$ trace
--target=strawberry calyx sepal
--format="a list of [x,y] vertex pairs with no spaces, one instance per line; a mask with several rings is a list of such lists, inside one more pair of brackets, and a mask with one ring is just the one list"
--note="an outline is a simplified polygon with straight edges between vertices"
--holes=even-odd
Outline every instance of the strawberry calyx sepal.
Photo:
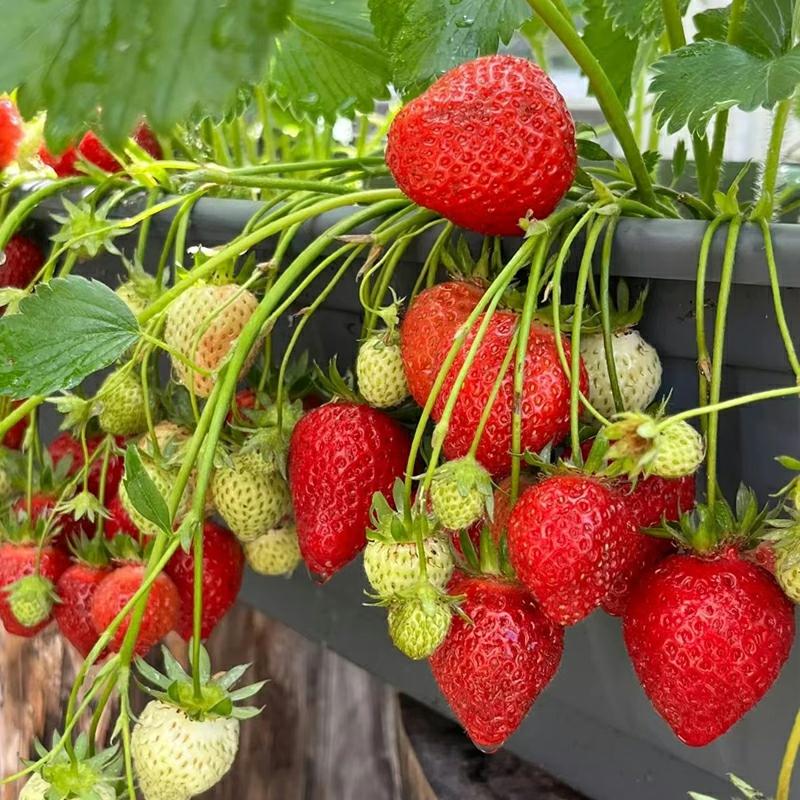
[[516,581],[516,574],[511,564],[508,547],[507,537],[505,533],[500,536],[499,540],[495,540],[489,528],[485,527],[480,532],[477,550],[472,539],[467,531],[461,531],[459,539],[462,556],[453,547],[453,555],[457,562],[459,570],[467,575],[476,576],[487,575],[511,581]]
[[387,543],[402,543],[424,541],[430,537],[439,535],[441,527],[437,518],[420,507],[418,502],[407,503],[404,482],[398,478],[393,485],[392,496],[394,507],[390,505],[383,493],[377,492],[373,495],[370,513],[370,525],[366,533],[367,539]]
[[38,574],[32,574],[23,577],[3,588],[7,596],[9,607],[14,617],[20,625],[29,628],[33,628],[49,619],[52,613],[53,606],[60,601],[52,581],[45,577]]

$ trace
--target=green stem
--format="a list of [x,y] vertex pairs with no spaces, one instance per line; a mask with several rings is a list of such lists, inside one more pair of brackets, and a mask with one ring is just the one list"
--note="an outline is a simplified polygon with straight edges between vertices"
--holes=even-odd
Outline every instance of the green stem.
[[[136,251],[136,263],[143,264],[145,258],[149,231],[152,219],[152,216],[147,216],[139,228]],[[145,210],[149,210],[154,205],[159,193],[158,189],[148,191]]]
[[[721,273],[714,333],[712,360],[712,372],[709,397],[711,406],[720,402],[724,353],[725,330],[727,318],[727,312],[732,285],[733,273],[737,245],[742,223],[741,217],[735,216],[730,224]],[[717,465],[719,412],[712,412],[708,418],[707,448],[707,495],[709,508],[714,508],[717,486]]]
[[220,186],[233,186],[247,188],[277,190],[308,191],[329,194],[347,194],[353,191],[352,187],[326,181],[277,178],[266,178],[258,176],[242,175],[237,175],[217,170],[208,169],[196,172],[196,179],[206,183],[213,183]]
[[23,401],[20,405],[15,408],[0,421],[0,441],[5,437],[6,433],[25,417],[42,403],[46,399],[42,396],[33,396]]
[[769,275],[776,320],[788,359],[797,380],[800,384],[800,366],[791,334],[788,327],[781,295],[781,291],[770,225],[766,218],[762,217],[759,221],[765,244],[765,252]]
[[656,200],[650,176],[627,118],[626,110],[621,103],[611,82],[592,52],[583,41],[572,24],[550,0],[527,0],[530,6],[561,41],[587,76],[600,106],[624,153],[635,182],[644,203],[654,207]]
[[782,151],[782,146],[793,103],[793,98],[787,98],[779,103],[775,112],[762,182],[761,196],[756,206],[755,216],[768,220],[772,219],[775,207],[775,192]]
[[666,427],[675,423],[709,415],[764,401],[800,395],[800,385],[782,388],[767,390],[739,397],[713,404],[685,411],[666,418],[660,423],[660,427]]
[[613,345],[612,317],[610,306],[610,270],[613,241],[618,219],[614,218],[610,222],[605,235],[601,257],[600,280],[600,295],[602,331],[606,363],[615,409],[617,413],[625,411],[622,395],[619,384],[614,356]]
[[800,711],[798,711],[787,743],[780,770],[775,800],[790,800],[790,792],[792,776],[798,750],[800,747]]

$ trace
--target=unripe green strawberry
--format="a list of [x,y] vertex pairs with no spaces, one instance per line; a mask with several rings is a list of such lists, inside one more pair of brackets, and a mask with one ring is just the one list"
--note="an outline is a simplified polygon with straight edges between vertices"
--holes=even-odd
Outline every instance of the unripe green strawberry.
[[704,440],[699,432],[684,420],[669,425],[660,432],[656,440],[656,451],[655,456],[648,466],[647,472],[668,479],[676,479],[692,474],[697,471],[702,463],[705,452]]
[[98,393],[98,421],[102,430],[109,434],[117,436],[127,436],[137,434],[146,429],[147,423],[145,394],[138,376],[129,370],[112,373],[106,378]]
[[209,718],[202,720],[192,720],[182,709],[159,700],[154,700],[148,703],[135,725],[131,739],[131,750],[138,783],[145,800],[186,800],[207,791],[219,782],[230,769],[237,753],[239,741],[239,720],[232,718]]
[[383,332],[371,336],[361,344],[356,361],[356,371],[359,389],[365,400],[371,405],[378,408],[388,408],[401,404],[409,395],[409,391],[402,360],[399,339],[396,333]]
[[251,541],[277,527],[291,513],[291,495],[285,479],[276,471],[269,468],[260,454],[254,452],[234,454],[231,465],[219,467],[213,476],[212,489],[215,507],[233,532],[243,542]]
[[784,592],[793,602],[800,603],[800,541],[790,538],[775,547],[775,576]]
[[5,589],[9,596],[9,606],[14,617],[23,627],[32,628],[47,620],[51,616],[53,605],[56,600],[54,585],[49,579],[37,574],[31,574],[20,579]]
[[115,291],[117,295],[128,307],[133,314],[137,315],[143,311],[147,305],[147,301],[137,289],[133,281],[126,281],[118,287]]
[[[420,581],[420,561],[416,542],[400,542],[369,539],[364,554],[364,568],[369,582],[376,593],[381,599],[388,600],[413,588]],[[451,576],[454,565],[452,556],[448,543],[437,535],[424,540],[428,580],[438,589],[444,590]]]
[[[48,793],[54,786],[38,774],[33,774],[23,788],[19,796],[19,800],[49,800],[53,795]],[[67,796],[60,792],[54,796],[61,797],[91,797],[95,800],[115,800],[118,795],[110,783],[99,783],[91,784],[86,794],[74,794],[75,785],[72,783],[73,790]]]
[[[642,411],[652,403],[661,385],[662,367],[657,351],[643,339],[638,331],[630,329],[612,334],[613,357],[624,410],[629,411]],[[581,336],[580,349],[589,380],[589,400],[602,415],[611,416],[616,412],[607,366],[605,345],[602,333]]]
[[493,488],[490,474],[471,456],[465,457],[444,463],[436,469],[431,486],[430,495],[433,511],[444,527],[450,530],[458,530],[469,527],[482,517],[488,508],[491,517],[493,502]]
[[414,660],[419,660],[431,656],[446,637],[450,626],[452,615],[450,605],[442,600],[441,595],[428,585],[404,600],[397,601],[389,607],[388,616],[389,633],[395,646],[408,657]]
[[[156,536],[160,529],[137,510],[131,501],[125,485],[125,478],[119,485],[118,494],[119,502],[135,526],[144,536]],[[149,476],[164,499],[168,498],[171,492],[173,483],[173,477],[170,472],[147,459],[143,458],[142,462]],[[185,500],[181,505],[177,515],[179,519],[185,511]]]
[[[235,284],[217,286],[200,282],[185,290],[167,309],[164,333],[165,342],[199,367],[212,372],[219,370],[234,347],[239,336],[257,307],[258,301],[252,293]],[[217,379],[213,376],[202,375],[177,359],[172,358],[172,367],[177,380],[200,397],[208,397]],[[258,341],[250,351],[238,377],[242,378],[254,363],[258,351]]]
[[301,561],[301,557],[297,535],[294,525],[288,525],[270,530],[251,541],[244,543],[244,551],[247,562],[252,570],[262,575],[275,576],[291,574]]

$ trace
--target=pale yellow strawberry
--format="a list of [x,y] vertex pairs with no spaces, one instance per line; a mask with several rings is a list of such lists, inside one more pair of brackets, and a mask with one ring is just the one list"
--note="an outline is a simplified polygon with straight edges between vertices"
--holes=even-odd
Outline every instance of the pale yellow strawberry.
[[97,395],[96,406],[99,425],[104,432],[116,436],[127,436],[140,433],[147,427],[146,404],[145,395],[140,379],[134,371],[127,369],[113,373],[106,378]]
[[378,408],[389,408],[400,404],[410,395],[404,369],[399,340],[396,334],[384,332],[369,337],[360,346],[356,363],[356,372],[359,390],[366,401],[371,405]]
[[292,523],[270,530],[249,542],[244,543],[243,547],[248,565],[254,571],[262,575],[275,576],[291,574],[301,561],[301,555],[296,530]]
[[[377,595],[383,599],[390,599],[414,587],[420,580],[420,561],[416,542],[398,542],[370,539],[364,551],[364,568],[370,584]],[[452,574],[454,563],[448,543],[442,537],[434,536],[424,540],[424,549],[426,556],[427,575],[429,580],[436,588],[444,590]]]

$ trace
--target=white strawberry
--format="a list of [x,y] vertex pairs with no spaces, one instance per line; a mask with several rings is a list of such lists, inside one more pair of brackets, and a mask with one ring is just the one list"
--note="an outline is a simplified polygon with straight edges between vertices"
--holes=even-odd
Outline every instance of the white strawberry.
[[[653,402],[661,385],[662,367],[657,351],[634,329],[627,329],[612,334],[612,349],[619,388],[625,411],[642,411]],[[616,412],[607,365],[604,341],[601,332],[581,336],[580,349],[589,380],[589,400],[602,415],[611,416]]]
[[360,392],[366,401],[371,405],[378,408],[389,408],[400,404],[408,397],[409,391],[403,364],[398,335],[392,330],[375,334],[366,339],[360,346],[356,363],[356,373]]
[[[364,568],[369,582],[378,596],[385,599],[393,597],[414,587],[420,581],[420,560],[416,542],[383,541],[372,539],[368,541],[364,554]],[[437,589],[444,590],[453,571],[454,564],[448,543],[437,535],[424,540],[428,579]]]
[[260,574],[271,576],[287,575],[292,573],[301,561],[301,556],[296,529],[292,523],[269,530],[251,541],[245,542],[243,547],[248,564],[252,570]]

